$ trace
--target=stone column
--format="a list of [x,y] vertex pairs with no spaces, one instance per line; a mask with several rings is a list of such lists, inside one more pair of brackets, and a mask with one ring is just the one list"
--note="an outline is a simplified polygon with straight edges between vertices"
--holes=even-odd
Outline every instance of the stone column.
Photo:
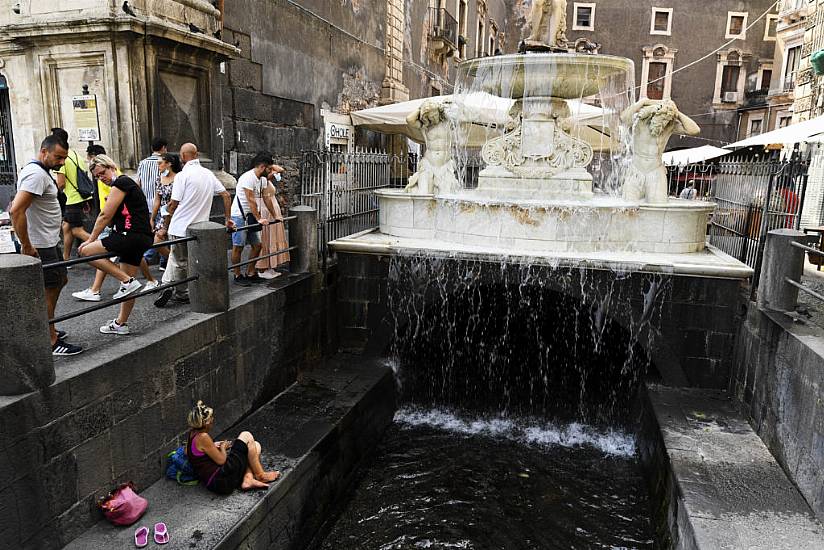
[[385,55],[386,63],[385,75],[382,83],[381,104],[387,104],[405,101],[409,99],[409,90],[403,83],[403,58],[405,19],[405,0],[387,0],[386,43]]
[[19,395],[47,387],[55,381],[55,373],[50,338],[42,269],[39,259],[19,254],[0,254],[0,294],[3,298],[0,310],[0,382],[0,395]]
[[298,247],[293,252],[291,258],[291,272],[296,273],[313,273],[318,271],[318,240],[317,213],[315,209],[309,206],[300,205],[290,209],[289,213],[297,218],[290,221],[289,231],[290,245]]
[[785,281],[786,277],[799,283],[803,272],[805,251],[790,245],[794,242],[808,244],[812,237],[794,229],[777,229],[768,231],[758,287],[758,305],[763,308],[780,311],[794,311],[797,304],[797,299],[799,290]]
[[229,307],[229,289],[227,247],[227,232],[224,226],[211,221],[194,223],[187,228],[187,236],[193,236],[197,239],[188,243],[188,276],[198,275],[199,279],[188,284],[192,311],[202,313],[218,313],[227,311]]

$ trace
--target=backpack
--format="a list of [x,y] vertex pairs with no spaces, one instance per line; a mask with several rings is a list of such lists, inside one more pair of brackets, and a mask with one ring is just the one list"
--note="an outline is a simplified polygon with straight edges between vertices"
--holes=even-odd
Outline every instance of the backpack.
[[81,170],[77,162],[69,156],[65,159],[72,162],[76,168],[76,182],[71,182],[80,196],[84,201],[91,199],[94,195],[95,187],[85,170]]
[[186,454],[184,447],[182,446],[167,454],[167,462],[166,477],[176,481],[181,485],[194,485],[198,484],[198,480]]

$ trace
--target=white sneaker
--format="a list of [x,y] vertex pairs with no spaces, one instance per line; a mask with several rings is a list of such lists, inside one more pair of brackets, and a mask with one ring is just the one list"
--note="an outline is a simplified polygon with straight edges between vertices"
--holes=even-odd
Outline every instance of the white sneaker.
[[76,299],[84,301],[99,302],[102,300],[100,292],[95,293],[91,288],[89,288],[82,291],[72,293],[72,297]]
[[268,269],[268,270],[261,272],[258,273],[259,277],[263,278],[264,279],[273,279],[280,275],[280,274],[272,269]]
[[147,282],[144,286],[144,291],[147,291],[151,289],[155,288],[160,285],[159,281],[155,280],[156,281],[151,281]]
[[104,334],[128,335],[131,332],[127,324],[120,325],[116,322],[115,318],[105,325],[100,327],[99,331]]
[[117,292],[113,295],[113,299],[117,299],[138,291],[142,285],[136,279],[132,278],[127,282],[121,284]]

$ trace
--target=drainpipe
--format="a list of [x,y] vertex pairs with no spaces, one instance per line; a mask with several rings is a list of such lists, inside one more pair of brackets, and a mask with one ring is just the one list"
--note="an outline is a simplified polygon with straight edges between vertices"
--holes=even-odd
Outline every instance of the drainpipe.
[[224,0],[217,0],[215,7],[220,13],[218,20],[219,22],[219,29],[221,30],[223,29],[224,17]]

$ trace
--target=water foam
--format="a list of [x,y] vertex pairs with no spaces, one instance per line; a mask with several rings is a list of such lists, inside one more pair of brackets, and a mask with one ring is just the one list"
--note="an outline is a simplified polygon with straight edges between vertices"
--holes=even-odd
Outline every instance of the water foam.
[[578,423],[561,426],[532,419],[526,420],[516,420],[504,418],[481,418],[469,419],[463,418],[446,409],[423,409],[411,407],[403,407],[396,412],[394,421],[403,427],[426,426],[469,436],[479,436],[503,438],[524,444],[543,447],[561,446],[569,448],[587,446],[596,448],[606,455],[620,457],[632,457],[636,451],[636,442],[633,435],[613,430],[601,431],[593,427]]

